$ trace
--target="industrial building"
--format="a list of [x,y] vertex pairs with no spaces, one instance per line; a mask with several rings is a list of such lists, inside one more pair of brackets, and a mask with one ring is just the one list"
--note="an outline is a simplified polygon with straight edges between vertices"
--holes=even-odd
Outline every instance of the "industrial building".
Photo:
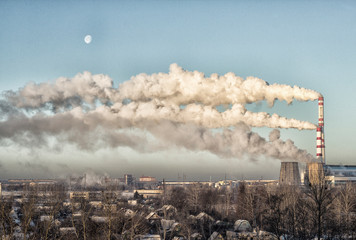
[[325,146],[324,123],[324,99],[322,96],[318,98],[318,125],[316,131],[317,131],[316,135],[316,161],[314,162],[307,163],[306,168],[305,177],[305,181],[303,181],[307,184],[314,184],[320,182],[325,176]]
[[344,184],[348,182],[356,182],[356,165],[327,165],[325,158],[325,143],[324,126],[325,128],[324,121],[324,98],[320,97],[318,102],[319,110],[319,122],[317,130],[317,159],[322,163],[323,167],[318,166],[319,172],[322,168],[327,180],[329,180],[332,184],[336,185],[340,184]]
[[282,162],[281,165],[279,183],[282,185],[299,185],[301,184],[301,180],[300,178],[298,162]]
[[[324,179],[330,182],[334,185],[344,184],[348,182],[356,182],[356,165],[327,165],[325,155],[325,141],[324,126],[325,128],[324,119],[324,99],[321,95],[318,99],[318,125],[316,129],[316,161],[307,163],[303,180],[304,184],[311,184],[316,183]],[[300,185],[299,167],[297,162],[282,162],[280,172],[279,184],[296,185]]]
[[348,182],[356,182],[356,166],[354,165],[325,165],[325,169],[328,180],[334,185],[338,185],[347,183]]
[[140,177],[139,180],[141,182],[157,182],[156,178],[154,177],[148,176],[144,176],[144,175]]
[[[321,180],[325,175],[325,146],[324,123],[324,99],[321,95],[318,99],[318,125],[316,131],[317,131],[316,144],[316,161],[314,162],[307,163],[303,181],[305,185],[306,184],[315,183]],[[281,162],[281,165],[279,183],[281,185],[301,185],[301,180],[299,172],[299,166],[298,162]]]
[[312,163],[307,163],[306,168],[306,172],[305,177],[306,175],[305,183],[316,184],[323,180],[325,176],[325,171],[324,164],[321,162],[310,162]]
[[304,184],[311,184],[316,183],[322,179],[326,179],[334,185],[344,184],[348,182],[356,182],[356,165],[327,165],[325,155],[325,141],[324,126],[325,128],[324,119],[324,99],[321,95],[318,99],[318,125],[316,129],[316,160],[313,162],[306,163],[306,167],[303,179],[300,178],[298,162],[281,162],[281,167],[280,171],[279,184],[282,185],[301,185],[301,179]]

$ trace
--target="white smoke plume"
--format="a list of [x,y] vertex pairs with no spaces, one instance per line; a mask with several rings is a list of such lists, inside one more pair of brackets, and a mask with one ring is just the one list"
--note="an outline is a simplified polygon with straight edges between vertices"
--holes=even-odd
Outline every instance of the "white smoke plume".
[[235,157],[239,158],[245,156],[246,154],[251,157],[256,157],[265,156],[282,160],[291,160],[291,159],[303,162],[313,161],[313,156],[303,150],[298,149],[291,140],[284,141],[279,138],[279,130],[274,129],[270,135],[274,135],[274,137],[270,137],[269,141],[260,136],[256,133],[251,131],[249,127],[243,124],[237,125],[233,130],[226,128],[221,132],[216,132],[214,133],[205,128],[197,127],[196,125],[186,124],[176,124],[169,121],[164,121],[159,124],[146,124],[146,128],[157,138],[163,140],[165,147],[171,145],[180,146],[190,150],[208,151],[219,156],[228,158]]
[[132,102],[126,105],[119,103],[112,106],[111,110],[116,112],[119,117],[135,122],[145,119],[156,120],[164,119],[182,123],[191,123],[208,128],[217,128],[233,126],[242,123],[252,127],[288,128],[296,128],[300,130],[305,129],[315,129],[315,125],[311,123],[294,119],[289,119],[281,117],[276,114],[271,115],[264,112],[255,113],[246,110],[242,104],[234,104],[231,109],[228,109],[223,112],[219,112],[215,107],[198,104],[188,104],[184,109],[176,105],[165,105],[157,100],[153,100],[148,102]]
[[110,77],[102,74],[94,75],[88,72],[84,72],[83,74],[78,74],[71,79],[61,77],[56,80],[55,83],[39,83],[41,84],[29,83],[23,88],[16,92],[10,91],[5,93],[6,98],[15,106],[21,108],[35,108],[46,107],[46,104],[51,105],[54,109],[57,108],[76,106],[80,106],[84,103],[93,104],[98,100],[104,103],[111,99],[114,93],[116,92],[113,88],[113,83]]
[[[153,121],[147,120],[137,121],[134,125],[124,119],[114,117],[103,114],[99,111],[76,114],[75,109],[69,113],[59,113],[53,116],[37,116],[30,118],[24,116],[13,118],[0,124],[0,141],[9,138],[23,146],[36,145],[45,145],[47,136],[57,136],[59,142],[67,142],[75,144],[81,149],[88,150],[94,150],[106,147],[118,147],[123,146],[131,148],[141,152],[148,152],[179,147],[194,151],[207,151],[225,158],[240,157],[247,155],[255,157],[266,156],[283,160],[291,159],[301,161],[308,161],[312,160],[312,156],[305,151],[297,148],[291,140],[283,141],[279,139],[279,130],[273,130],[269,141],[263,138],[256,133],[252,132],[250,128],[243,124],[237,124],[233,130],[226,128],[217,132],[213,132],[209,129],[192,124],[183,124],[165,120]],[[132,128],[144,130],[151,134],[158,141],[148,141],[146,137],[133,131]]]
[[[294,86],[275,84],[271,85],[260,79],[251,77],[244,80],[232,73],[228,73],[223,76],[212,74],[210,78],[205,78],[203,73],[185,71],[176,64],[171,64],[169,74],[162,73],[150,75],[140,74],[121,84],[118,89],[114,88],[111,79],[105,75],[93,75],[87,72],[77,75],[72,79],[60,78],[54,83],[29,84],[17,92],[10,91],[5,94],[6,98],[15,106],[19,108],[36,109],[50,109],[54,111],[80,106],[88,108],[95,108],[97,102],[104,104],[110,103],[115,105],[115,111],[122,112],[123,117],[134,121],[139,118],[152,119],[165,119],[183,123],[190,122],[204,127],[213,128],[232,126],[238,123],[244,123],[253,127],[287,128],[308,129],[316,129],[315,125],[309,122],[281,117],[276,114],[271,115],[263,112],[257,113],[251,112],[245,109],[244,104],[265,100],[272,105],[276,99],[290,103],[295,99],[299,101],[316,100],[320,94],[314,91]],[[231,104],[232,108],[220,113],[215,107],[223,104]],[[123,103],[127,100],[132,102],[127,105]],[[183,109],[180,105],[187,105]]]
[[194,103],[200,103],[204,105],[216,106],[223,104],[243,104],[256,102],[266,100],[271,106],[276,99],[290,103],[294,100],[305,101],[315,100],[321,95],[313,90],[302,88],[296,86],[292,87],[288,85],[273,84],[271,85],[261,79],[253,77],[249,77],[245,80],[231,72],[221,76],[217,74],[213,74],[209,77],[205,77],[204,73],[196,71],[192,72],[184,70],[176,64],[171,64],[169,74],[161,73],[149,75],[145,74],[140,74],[121,84],[119,88],[120,98],[128,98],[134,101],[146,101],[152,99],[157,99],[178,105]]
[[[294,119],[288,119],[275,114],[271,115],[263,112],[255,113],[246,110],[244,104],[266,100],[272,106],[276,99],[290,103],[294,100],[303,101],[316,100],[320,94],[314,91],[294,86],[274,84],[270,85],[261,79],[251,77],[244,80],[230,72],[221,77],[214,73],[207,79],[203,73],[186,71],[172,63],[169,74],[161,73],[150,75],[140,74],[123,83],[117,88],[113,88],[113,82],[107,75],[93,75],[88,72],[76,75],[73,79],[59,78],[53,83],[29,84],[17,91],[7,91],[0,103],[0,141],[10,140],[24,146],[33,144],[46,146],[46,139],[50,136],[55,136],[58,140],[76,144],[79,148],[93,150],[103,147],[127,146],[138,151],[152,151],[172,147],[183,147],[194,151],[198,150],[207,151],[223,157],[237,157],[247,154],[251,156],[268,156],[280,159],[296,159],[300,161],[308,161],[313,158],[304,151],[297,148],[291,140],[281,141],[275,129],[271,134],[269,141],[252,132],[250,127],[314,129],[315,125],[311,123]],[[142,129],[155,138],[156,142],[148,141]],[[224,111],[218,111],[217,106],[224,104],[231,106]],[[213,133],[210,128],[217,128],[222,130]]]
[[89,170],[84,173],[85,174],[80,175],[75,173],[69,176],[67,176],[67,182],[72,188],[81,187],[81,189],[88,187],[101,187],[106,186],[106,179],[110,178],[110,177],[107,173],[101,174],[96,174],[93,170]]

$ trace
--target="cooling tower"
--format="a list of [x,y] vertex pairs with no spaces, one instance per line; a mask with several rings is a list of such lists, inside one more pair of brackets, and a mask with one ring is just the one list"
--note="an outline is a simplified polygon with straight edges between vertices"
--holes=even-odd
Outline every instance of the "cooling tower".
[[301,183],[299,171],[298,162],[281,162],[281,165],[279,183],[282,185],[300,185]]
[[325,174],[324,172],[323,163],[321,162],[313,162],[307,164],[306,172],[307,176],[307,179],[310,184],[317,184],[324,179]]

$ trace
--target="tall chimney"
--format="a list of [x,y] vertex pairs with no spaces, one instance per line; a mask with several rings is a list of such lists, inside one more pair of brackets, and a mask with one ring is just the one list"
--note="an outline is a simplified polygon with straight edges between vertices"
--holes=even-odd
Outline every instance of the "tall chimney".
[[321,127],[325,126],[324,125],[324,101],[323,97],[319,97],[318,102],[319,111],[318,116],[319,114],[319,120],[318,125]]
[[321,127],[317,127],[317,132],[316,147],[317,147],[316,150],[316,156],[318,160],[322,159],[322,135],[321,131],[322,131]]
[[324,129],[324,99],[322,96],[318,98],[318,119],[317,138],[317,158],[321,158],[322,161],[325,165],[325,148]]

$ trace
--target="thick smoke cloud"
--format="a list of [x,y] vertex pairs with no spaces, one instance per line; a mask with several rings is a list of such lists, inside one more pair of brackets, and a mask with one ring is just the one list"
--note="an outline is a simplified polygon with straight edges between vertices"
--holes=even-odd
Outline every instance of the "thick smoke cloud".
[[320,94],[314,91],[294,86],[275,84],[271,85],[261,79],[253,77],[249,77],[245,80],[231,72],[221,76],[217,74],[213,74],[209,77],[205,77],[204,73],[196,71],[192,72],[184,70],[176,64],[171,64],[169,74],[161,73],[149,75],[143,73],[131,78],[130,80],[120,85],[119,89],[121,98],[129,98],[135,101],[146,101],[152,99],[160,99],[171,104],[180,105],[194,103],[200,103],[206,105],[215,106],[223,104],[243,104],[256,102],[266,100],[271,106],[276,99],[290,103],[294,100],[303,101],[316,100]]
[[97,101],[105,103],[110,99],[116,91],[112,88],[113,84],[112,79],[106,75],[101,74],[93,75],[87,71],[82,74],[78,74],[71,79],[65,78],[59,78],[53,83],[39,83],[41,84],[29,83],[23,88],[16,92],[10,91],[5,93],[6,98],[15,106],[21,108],[34,108],[32,109],[43,108],[50,105],[55,109],[59,108],[75,106],[80,106],[84,103],[93,105]]
[[[271,84],[257,78],[249,78],[245,80],[230,73],[220,76],[214,74],[207,78],[203,73],[186,71],[177,65],[172,63],[169,72],[150,75],[140,74],[123,83],[117,88],[113,88],[113,82],[107,75],[93,75],[88,72],[76,75],[73,79],[59,78],[53,83],[29,84],[17,91],[7,91],[0,102],[1,119],[0,124],[0,140],[5,141],[9,140],[24,146],[33,144],[46,146],[48,137],[56,137],[58,141],[73,143],[82,149],[94,150],[99,148],[125,146],[140,151],[153,151],[169,148],[181,147],[194,151],[208,151],[221,157],[240,157],[246,154],[254,157],[262,155],[280,159],[293,159],[301,161],[309,161],[313,158],[306,152],[297,148],[291,140],[283,141],[279,138],[279,130],[272,130],[269,141],[251,131],[250,127],[314,129],[315,125],[311,123],[261,112],[257,113],[246,110],[244,104],[266,100],[272,106],[276,99],[290,103],[294,100],[305,101],[318,99],[319,94],[314,91],[294,86]],[[217,106],[224,104],[230,106],[223,111],[218,111]]]
[[205,128],[197,127],[196,125],[184,124],[177,124],[170,121],[165,121],[157,125],[157,124],[147,127],[152,134],[156,137],[163,140],[166,145],[170,144],[173,145],[183,147],[190,150],[208,151],[219,156],[228,158],[233,157],[243,157],[246,153],[251,157],[265,156],[285,160],[291,159],[299,161],[310,161],[314,158],[304,150],[298,149],[291,140],[283,141],[279,138],[279,131],[275,129],[270,133],[277,136],[268,141],[256,133],[252,132],[250,128],[243,124],[237,125],[233,130],[225,128],[223,131],[214,133]]
[[[83,108],[95,108],[98,103],[105,104],[114,104],[114,109],[122,117],[132,121],[143,119],[165,119],[183,123],[190,122],[204,127],[215,128],[232,126],[241,123],[254,127],[286,128],[307,129],[316,129],[315,125],[311,123],[294,119],[288,119],[275,114],[271,115],[263,112],[256,113],[246,110],[243,104],[265,100],[272,105],[276,99],[290,103],[294,100],[307,101],[317,99],[320,94],[314,91],[294,86],[275,84],[271,85],[260,79],[251,77],[244,80],[230,72],[220,77],[216,74],[212,74],[210,78],[205,78],[203,73],[186,71],[177,65],[172,63],[169,74],[162,73],[150,75],[140,74],[121,84],[118,89],[113,88],[113,81],[106,75],[93,75],[87,72],[76,75],[73,79],[60,78],[54,83],[29,84],[16,92],[10,91],[5,94],[8,101],[18,108],[33,109],[49,109],[57,112],[79,106]],[[230,104],[232,108],[220,113],[215,107],[223,104]]]
[[315,129],[315,125],[311,123],[294,119],[288,119],[284,117],[281,117],[276,114],[271,115],[264,112],[255,113],[246,110],[244,106],[240,104],[236,104],[223,112],[219,112],[215,107],[198,104],[192,104],[186,105],[184,109],[175,104],[167,105],[157,100],[153,100],[146,102],[132,102],[126,105],[120,103],[113,105],[112,110],[116,112],[120,117],[128,119],[135,122],[145,119],[156,120],[164,119],[176,122],[185,123],[191,123],[208,128],[217,128],[233,126],[242,123],[252,127],[288,128],[296,128],[300,130],[305,129]]

